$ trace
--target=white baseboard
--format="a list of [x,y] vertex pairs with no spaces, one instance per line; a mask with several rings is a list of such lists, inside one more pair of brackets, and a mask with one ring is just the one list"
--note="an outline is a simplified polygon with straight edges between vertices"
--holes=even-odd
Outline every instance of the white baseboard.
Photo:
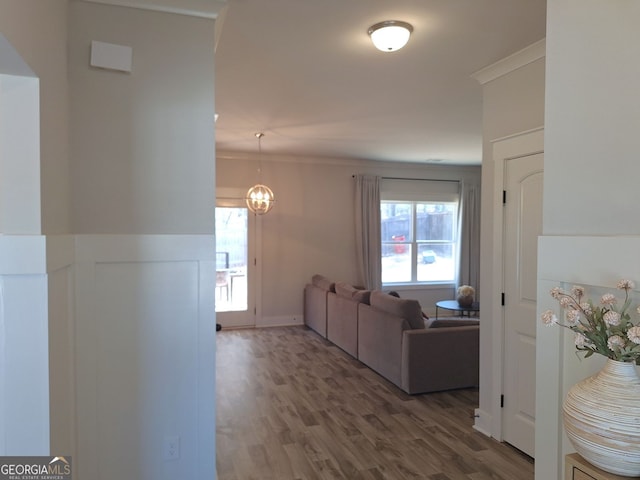
[[491,437],[491,416],[487,413],[478,408],[474,410],[475,422],[473,428],[486,436]]
[[303,325],[303,314],[293,314],[295,315],[281,316],[263,317],[256,321],[256,327],[265,327],[288,326],[296,326]]

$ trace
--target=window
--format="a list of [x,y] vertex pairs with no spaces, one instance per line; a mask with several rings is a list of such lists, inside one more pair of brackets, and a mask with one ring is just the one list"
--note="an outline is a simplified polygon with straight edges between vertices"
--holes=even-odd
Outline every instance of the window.
[[457,182],[411,181],[385,180],[381,186],[382,284],[451,283],[455,281],[457,269],[458,235],[458,201]]

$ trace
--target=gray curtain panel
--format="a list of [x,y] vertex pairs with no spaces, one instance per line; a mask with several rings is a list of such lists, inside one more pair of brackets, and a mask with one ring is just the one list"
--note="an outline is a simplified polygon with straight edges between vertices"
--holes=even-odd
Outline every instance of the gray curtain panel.
[[463,285],[469,285],[475,288],[476,292],[476,301],[479,296],[480,282],[480,186],[478,185],[462,182],[460,186],[459,219],[460,244],[459,267],[458,278],[457,282],[458,286]]
[[381,275],[381,244],[380,209],[380,177],[367,175],[355,175],[356,189],[355,208],[356,246],[357,250],[356,255],[359,280],[366,289],[378,289],[382,288]]

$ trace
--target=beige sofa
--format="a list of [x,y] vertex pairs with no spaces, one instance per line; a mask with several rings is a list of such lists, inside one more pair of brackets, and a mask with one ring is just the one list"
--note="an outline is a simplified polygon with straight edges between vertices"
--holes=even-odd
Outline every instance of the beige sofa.
[[327,297],[330,292],[335,292],[335,284],[327,278],[316,273],[312,278],[310,283],[305,286],[304,293],[304,323],[323,337],[327,338]]
[[420,304],[415,300],[397,298],[379,290],[369,291],[359,289],[343,282],[333,282],[317,274],[305,288],[305,324],[409,394],[414,394],[477,386],[479,370],[479,319],[443,319],[425,322]]
[[363,303],[359,305],[358,320],[358,359],[363,363],[409,394],[422,393],[477,386],[479,375],[479,320],[456,319],[432,321],[425,324],[419,302],[414,300],[397,298],[380,291],[372,291],[370,297],[370,306]]
[[354,287],[352,285],[342,282],[335,282],[335,292],[330,292],[327,297],[327,339],[354,357],[358,359],[358,307],[360,303],[369,303],[370,291]]

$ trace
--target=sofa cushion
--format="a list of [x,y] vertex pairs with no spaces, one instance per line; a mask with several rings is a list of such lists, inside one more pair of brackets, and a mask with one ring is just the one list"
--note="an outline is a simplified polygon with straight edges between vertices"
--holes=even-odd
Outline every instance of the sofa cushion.
[[425,327],[430,328],[457,327],[466,326],[470,326],[479,325],[479,319],[467,318],[445,318],[443,319],[431,319],[425,321]]
[[335,293],[339,296],[351,299],[353,295],[357,290],[351,285],[345,282],[337,281],[335,284]]
[[312,284],[327,291],[335,292],[335,284],[325,277],[319,274],[315,274],[312,278]]
[[370,300],[370,305],[393,315],[406,319],[412,329],[424,329],[425,325],[420,304],[417,300],[409,299],[403,299],[395,297],[379,290],[371,291]]
[[338,296],[350,299],[360,303],[364,303],[369,304],[370,300],[370,291],[357,287],[355,287],[350,284],[343,282],[339,281],[335,283],[335,292]]
[[369,290],[361,289],[357,289],[353,294],[352,299],[360,303],[370,304],[370,299],[371,291]]

